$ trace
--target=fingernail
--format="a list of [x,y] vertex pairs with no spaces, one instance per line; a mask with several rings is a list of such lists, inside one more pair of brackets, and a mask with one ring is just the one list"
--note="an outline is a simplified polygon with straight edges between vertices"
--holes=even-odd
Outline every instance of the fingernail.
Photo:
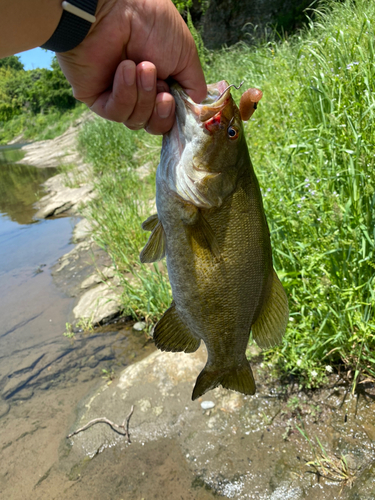
[[141,72],[141,82],[142,86],[145,91],[150,91],[154,89],[155,83],[155,73],[153,69],[148,70],[144,69]]
[[167,118],[170,116],[172,109],[172,102],[170,101],[161,101],[156,104],[156,108],[158,116],[163,119]]
[[131,61],[125,61],[123,64],[123,75],[125,83],[129,87],[134,85],[135,84],[136,74],[136,68],[135,64]]

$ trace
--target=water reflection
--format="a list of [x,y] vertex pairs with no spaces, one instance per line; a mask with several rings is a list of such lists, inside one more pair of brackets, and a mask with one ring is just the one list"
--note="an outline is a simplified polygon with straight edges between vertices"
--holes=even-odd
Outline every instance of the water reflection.
[[0,164],[7,163],[13,163],[22,160],[25,154],[21,149],[22,145],[24,144],[19,144],[17,145],[12,145],[0,146]]
[[44,169],[40,169],[32,166],[4,163],[0,163],[0,214],[19,224],[24,225],[30,224],[34,222],[33,217],[37,211],[33,205],[43,194],[43,188],[40,186],[50,177],[56,174],[57,169],[52,168]]

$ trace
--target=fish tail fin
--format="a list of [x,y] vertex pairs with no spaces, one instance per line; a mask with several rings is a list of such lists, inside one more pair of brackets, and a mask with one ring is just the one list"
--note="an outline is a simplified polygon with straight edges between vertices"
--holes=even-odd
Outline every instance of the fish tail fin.
[[192,400],[195,400],[210,390],[214,389],[221,384],[224,388],[233,390],[247,395],[251,395],[255,393],[255,383],[252,371],[248,360],[245,358],[242,364],[224,372],[220,370],[215,370],[210,367],[206,366],[199,375],[196,381],[192,396]]

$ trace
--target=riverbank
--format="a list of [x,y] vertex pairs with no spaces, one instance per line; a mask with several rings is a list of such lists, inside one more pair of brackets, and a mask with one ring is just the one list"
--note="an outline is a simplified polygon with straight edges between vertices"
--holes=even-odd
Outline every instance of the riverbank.
[[[226,498],[273,500],[297,500],[372,499],[375,488],[373,471],[375,462],[374,386],[370,383],[360,385],[354,398],[350,394],[350,382],[338,375],[329,375],[326,388],[313,391],[301,391],[293,377],[282,383],[270,376],[271,366],[264,362],[254,345],[248,352],[255,374],[258,392],[253,398],[216,388],[196,402],[191,402],[191,391],[196,377],[203,366],[206,354],[202,349],[193,355],[157,352],[144,333],[133,333],[122,321],[93,331],[91,327],[114,317],[110,315],[95,319],[88,303],[98,306],[98,297],[111,304],[103,290],[120,289],[111,259],[92,239],[92,227],[82,218],[73,231],[74,248],[57,261],[50,271],[59,290],[71,299],[71,312],[82,302],[82,315],[68,320],[73,323],[83,319],[80,329],[87,333],[72,334],[70,340],[59,333],[52,338],[48,353],[20,350],[16,371],[3,380],[0,414],[2,461],[0,472],[2,479],[1,493],[5,498],[68,499],[125,498],[130,500],[142,498],[176,498],[205,500],[219,496]],[[89,167],[80,163],[76,169],[47,182],[48,195],[39,202],[40,210],[52,205],[56,208],[44,211],[47,218],[74,214],[80,217],[84,212],[82,201],[75,190],[86,189],[88,203],[96,194],[84,179]],[[95,418],[104,417],[121,424],[133,404],[135,409],[130,421],[131,444],[104,424],[98,424],[68,440],[65,435]],[[95,290],[99,293],[95,300],[83,299],[86,294]],[[21,484],[22,488],[14,490],[14,483]]]
[[61,136],[54,139],[34,143],[20,148],[25,155],[18,163],[37,166],[39,168],[60,168],[65,167],[65,172],[52,177],[44,183],[45,195],[37,203],[38,210],[35,216],[38,219],[57,217],[75,216],[80,219],[73,231],[72,241],[76,245],[69,253],[61,257],[58,262],[53,268],[52,273],[55,282],[64,293],[75,298],[76,302],[73,312],[73,325],[79,323],[90,327],[105,323],[119,315],[121,311],[121,305],[119,299],[122,292],[115,277],[114,268],[108,254],[95,244],[91,236],[92,228],[84,216],[85,207],[95,197],[92,179],[91,167],[84,162],[77,150],[77,136],[82,125],[94,118],[90,112],[86,112]]

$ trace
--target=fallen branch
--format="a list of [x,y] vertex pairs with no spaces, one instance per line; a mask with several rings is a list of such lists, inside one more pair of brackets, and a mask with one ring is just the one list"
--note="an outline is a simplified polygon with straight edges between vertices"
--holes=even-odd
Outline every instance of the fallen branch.
[[114,431],[122,435],[127,437],[127,442],[131,444],[129,429],[129,422],[132,415],[134,411],[134,407],[133,404],[129,414],[120,426],[112,422],[108,419],[104,417],[102,418],[98,418],[94,419],[89,422],[84,426],[78,429],[67,436],[68,439],[80,432],[84,431],[93,425],[99,423],[105,423],[109,425]]

